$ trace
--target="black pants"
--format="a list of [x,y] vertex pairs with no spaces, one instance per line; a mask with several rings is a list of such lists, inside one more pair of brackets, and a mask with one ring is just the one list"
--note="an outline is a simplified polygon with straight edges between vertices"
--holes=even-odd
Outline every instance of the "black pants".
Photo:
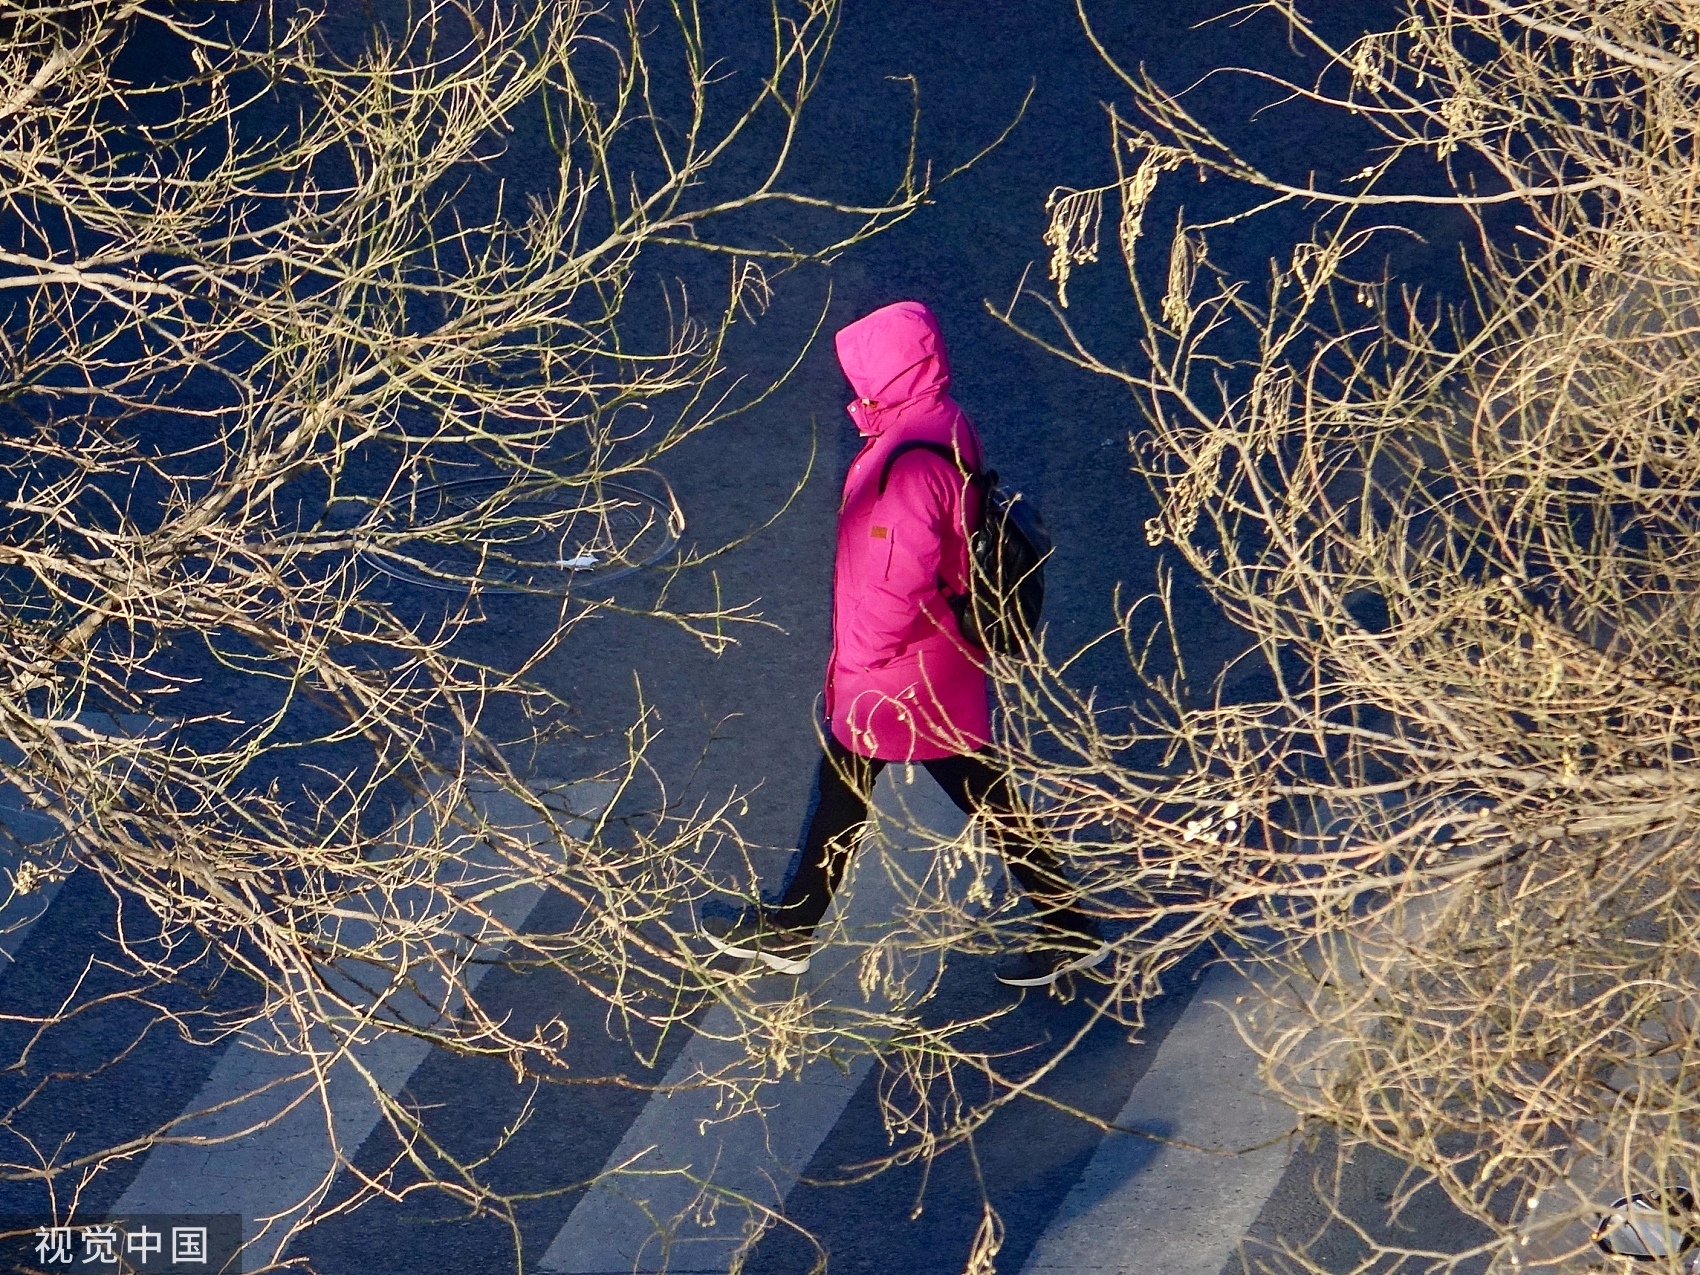
[[[829,734],[819,769],[817,803],[805,839],[802,860],[781,901],[776,919],[789,928],[812,932],[823,917],[855,851],[868,817],[868,806],[875,780],[887,762],[853,754]],[[933,778],[963,813],[985,815],[990,843],[1001,854],[1011,872],[1032,897],[1049,926],[1095,937],[1099,931],[1092,919],[1070,906],[1067,886],[1057,856],[1017,833],[1006,775],[972,753],[921,762]]]

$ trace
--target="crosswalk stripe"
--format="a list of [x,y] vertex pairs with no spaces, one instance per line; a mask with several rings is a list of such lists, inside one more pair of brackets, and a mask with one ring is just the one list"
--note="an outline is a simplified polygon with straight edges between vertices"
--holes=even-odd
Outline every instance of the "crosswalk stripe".
[[[1235,1027],[1229,1008],[1266,1027],[1270,998],[1227,961],[1213,964],[1114,1123],[1122,1128],[1146,1130],[1168,1141],[1118,1133],[1107,1136],[1031,1251],[1021,1275],[1072,1275],[1159,1270],[1176,1275],[1219,1275],[1274,1192],[1290,1158],[1290,1139],[1281,1137],[1296,1127],[1297,1115],[1271,1095],[1257,1074],[1257,1059]],[[1315,813],[1303,824],[1303,836],[1316,836]]]
[[[426,1040],[388,1031],[349,1051],[352,1059],[329,1068],[322,1097],[304,1060],[287,1049],[240,1043],[228,1048],[187,1110],[197,1114],[183,1125],[179,1135],[193,1142],[156,1145],[114,1209],[114,1214],[235,1213],[245,1218],[245,1271],[282,1259],[292,1225],[322,1199],[337,1177],[340,1156],[352,1156],[382,1116],[371,1086],[396,1095],[431,1049]],[[498,893],[486,901],[485,908],[505,926],[520,928],[541,897],[541,887],[527,885]],[[520,801],[503,793],[480,798],[485,818],[517,833],[543,834],[543,828]],[[607,786],[581,783],[567,789],[568,809],[591,813],[608,797]],[[475,987],[491,965],[471,964],[462,975],[467,988]],[[328,1034],[317,1044],[329,1048]]]
[[[759,1235],[771,1209],[777,1211],[867,1075],[873,1060],[862,1053],[844,1071],[823,1060],[809,1065],[798,1075],[762,1082],[756,1092],[757,1109],[726,1120],[717,1086],[692,1083],[736,1067],[743,1056],[730,1010],[716,1007],[670,1069],[662,1086],[607,1159],[600,1182],[582,1198],[543,1256],[541,1270],[562,1275],[725,1273]],[[937,836],[952,837],[963,827],[963,816],[932,783],[903,784],[901,767],[887,767],[875,791],[881,833],[896,851],[917,845],[916,824]],[[869,869],[864,852],[860,871],[840,894],[824,932],[839,924],[850,934],[890,920],[899,900],[886,873]],[[816,1002],[863,1003],[855,960],[835,945],[817,952],[803,991]],[[773,978],[778,994],[790,994],[790,980]]]
[[1218,1275],[1276,1187],[1287,1162],[1295,1115],[1266,1091],[1256,1073],[1256,1059],[1235,1028],[1226,1008],[1256,989],[1226,962],[1213,965],[1114,1122],[1123,1128],[1146,1130],[1168,1141],[1118,1133],[1106,1137],[1031,1252],[1021,1275],[1158,1272],[1168,1275]]
[[664,1080],[676,1092],[657,1095],[630,1128],[604,1170],[605,1177],[579,1203],[542,1258],[542,1270],[563,1275],[603,1275],[610,1272],[727,1272],[738,1249],[761,1228],[763,1216],[740,1204],[740,1196],[776,1210],[865,1077],[872,1061],[863,1055],[844,1072],[823,1061],[808,1065],[800,1075],[761,1086],[756,1098],[769,1110],[726,1119],[715,1111],[718,1090],[712,1084],[691,1089],[692,1082],[737,1064],[744,1051],[736,1041],[715,1040],[712,1034],[735,1031],[729,1011],[714,1011]]

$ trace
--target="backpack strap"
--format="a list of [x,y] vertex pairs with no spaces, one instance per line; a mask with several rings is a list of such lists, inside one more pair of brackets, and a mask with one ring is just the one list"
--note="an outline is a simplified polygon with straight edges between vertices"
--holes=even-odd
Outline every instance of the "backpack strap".
[[913,451],[925,451],[939,456],[956,466],[978,485],[981,478],[979,471],[964,468],[959,454],[954,448],[936,442],[913,440],[901,443],[890,452],[882,467],[877,494],[884,496],[893,467],[899,458]]

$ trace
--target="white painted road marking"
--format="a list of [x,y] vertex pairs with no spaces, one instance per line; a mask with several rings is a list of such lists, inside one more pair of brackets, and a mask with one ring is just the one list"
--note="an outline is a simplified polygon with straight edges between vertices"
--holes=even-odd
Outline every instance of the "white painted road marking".
[[[582,1198],[545,1253],[541,1269],[566,1275],[727,1273],[737,1253],[759,1235],[770,1208],[777,1211],[867,1075],[873,1059],[862,1053],[843,1071],[824,1061],[807,1066],[801,1075],[762,1083],[758,1099],[764,1111],[724,1120],[717,1086],[689,1087],[694,1079],[735,1067],[743,1056],[729,1011],[716,1006],[668,1072],[663,1084],[674,1091],[655,1094],[604,1165],[604,1179]],[[917,823],[937,836],[952,837],[963,827],[963,816],[931,781],[902,784],[902,767],[887,767],[876,790],[876,811],[906,810],[904,818],[881,820],[882,834],[899,850],[916,845],[916,836],[899,825]],[[899,902],[891,881],[862,855],[858,874],[841,891],[822,931],[832,930],[840,902],[848,907],[841,923],[849,932],[890,920]],[[815,999],[862,1004],[855,960],[836,959],[832,947],[816,954],[808,993]],[[741,1195],[762,1206],[754,1209],[735,1203]],[[789,980],[773,978],[775,989],[789,990]]]
[[[228,1048],[186,1112],[203,1113],[183,1123],[177,1134],[201,1140],[202,1145],[168,1144],[155,1146],[112,1213],[237,1213],[245,1219],[245,1271],[282,1259],[293,1224],[320,1201],[336,1179],[340,1156],[352,1156],[377,1125],[381,1114],[372,1086],[391,1096],[398,1093],[431,1049],[426,1041],[397,1032],[386,1032],[349,1052],[353,1058],[330,1068],[321,1097],[302,1057],[286,1049],[267,1050],[239,1043]],[[541,887],[526,884],[494,894],[484,906],[502,925],[518,930],[541,897]],[[482,813],[493,823],[519,833],[544,829],[517,799],[501,794],[481,796]],[[608,786],[585,781],[566,789],[568,808],[590,814],[608,795]],[[463,970],[464,985],[474,988],[492,965],[477,962]]]
[[[1256,1074],[1256,1061],[1223,1007],[1256,990],[1226,962],[1213,965],[1114,1122],[1121,1127],[1145,1130],[1207,1150],[1192,1150],[1129,1134],[1108,1134],[1031,1252],[1022,1275],[1218,1275],[1278,1184],[1286,1165],[1295,1115],[1267,1092]],[[1237,1155],[1212,1154],[1208,1151],[1239,1151],[1273,1142]]]
[[[1118,1116],[1118,1123],[1198,1145],[1233,1150],[1277,1138],[1273,1146],[1238,1156],[1209,1155],[1122,1134],[1106,1138],[1029,1256],[1023,1275],[1162,1271],[1166,1275],[1218,1275],[1273,1190],[1286,1163],[1291,1114],[1260,1091],[1252,1059],[1220,1004],[1250,989],[1225,963],[1212,968]],[[544,1254],[540,1269],[561,1275],[725,1274],[772,1209],[779,1210],[873,1065],[865,1055],[842,1071],[825,1062],[761,1087],[761,1111],[718,1123],[715,1086],[688,1087],[693,1077],[712,1074],[741,1058],[728,1011],[714,1011],[675,1061],[665,1081],[682,1089],[652,1098],[605,1164],[606,1182],[583,1197]],[[186,1128],[212,1145],[156,1147],[114,1212],[241,1212],[249,1239],[265,1237],[247,1256],[247,1269],[287,1256],[291,1225],[328,1192],[339,1169],[337,1154],[352,1155],[381,1118],[367,1081],[346,1064],[331,1070],[323,1102],[302,1076],[298,1057],[233,1046],[188,1109],[201,1112],[230,1101],[230,1109],[199,1117]],[[930,781],[903,784],[901,768],[887,768],[877,802],[885,810],[901,797],[912,820],[948,837],[962,818]],[[355,1055],[384,1093],[398,1093],[430,1050],[427,1043],[389,1033]],[[898,897],[877,856],[863,855],[858,878],[841,896],[850,930],[889,919]],[[841,946],[818,954],[812,993],[860,1001],[854,962]],[[498,912],[508,924],[520,925],[536,899],[517,890]],[[242,1133],[293,1104],[295,1109],[265,1127]],[[761,1207],[745,1209],[729,1199],[740,1194]],[[271,1096],[252,1096],[269,1083]]]

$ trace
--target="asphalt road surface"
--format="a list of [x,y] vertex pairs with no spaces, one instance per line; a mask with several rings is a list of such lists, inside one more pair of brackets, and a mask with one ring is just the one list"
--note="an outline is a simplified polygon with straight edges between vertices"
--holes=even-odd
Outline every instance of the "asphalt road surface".
[[[852,1166],[885,1153],[877,1069],[864,1065],[774,1083],[763,1112],[716,1124],[689,1090],[658,1098],[640,1088],[558,1087],[530,1094],[503,1061],[457,1058],[395,1040],[363,1061],[389,1090],[430,1108],[446,1149],[487,1148],[526,1111],[488,1171],[507,1191],[540,1193],[520,1211],[528,1272],[726,1271],[738,1234],[733,1210],[703,1210],[686,1173],[776,1206],[825,1248],[831,1272],[959,1272],[979,1221],[982,1183],[1007,1231],[996,1269],[1003,1272],[1230,1272],[1255,1248],[1304,1239],[1332,1270],[1350,1270],[1364,1250],[1348,1228],[1326,1226],[1316,1182],[1333,1167],[1332,1147],[1286,1139],[1292,1117],[1264,1095],[1223,1009],[1238,991],[1234,971],[1202,951],[1179,969],[1137,1043],[1103,1025],[1046,1082],[1047,1095],[1156,1137],[1103,1133],[1039,1100],[1004,1111],[977,1140],[976,1151],[838,1186]],[[996,467],[1041,507],[1057,543],[1047,611],[1053,648],[1071,650],[1111,625],[1117,585],[1134,597],[1154,587],[1159,560],[1141,533],[1152,501],[1125,458],[1139,416],[1129,394],[1047,355],[988,312],[1005,304],[1031,262],[1043,278],[1045,199],[1052,187],[1099,184],[1113,176],[1103,102],[1126,100],[1063,0],[851,2],[799,164],[817,190],[876,196],[898,167],[913,74],[921,83],[922,151],[950,166],[996,136],[1034,92],[1011,138],[908,222],[826,267],[785,277],[769,314],[735,333],[731,369],[759,381],[788,363],[824,305],[827,332],[889,300],[921,298],[939,314],[956,372],[954,394],[980,425]],[[650,757],[685,797],[754,790],[747,828],[764,881],[779,883],[804,818],[815,758],[815,704],[826,647],[835,490],[855,445],[828,339],[820,340],[777,396],[670,456],[665,469],[690,519],[686,542],[712,547],[757,526],[784,500],[817,442],[821,458],[794,509],[720,562],[718,587],[775,622],[719,657],[657,622],[609,616],[582,630],[539,673],[571,703],[579,736],[527,761],[538,779],[571,782],[607,760],[636,707],[635,675],[664,729]],[[357,1084],[334,1084],[337,1132],[357,1152],[351,1165],[331,1162],[322,1119],[285,1119],[221,1149],[173,1146],[114,1165],[83,1191],[88,1212],[240,1213],[250,1237],[315,1188],[332,1202],[356,1192],[360,1174],[392,1160],[394,1140]],[[122,1063],[37,1105],[31,1121],[94,1145],[247,1090],[277,1073],[277,1059],[248,1045],[198,1050],[157,1031]],[[513,1236],[495,1220],[465,1217],[440,1193],[375,1201],[313,1229],[285,1252],[330,1275],[511,1270]],[[1193,29],[1217,5],[1153,0],[1089,6],[1111,50],[1178,87],[1227,62],[1277,66],[1290,57],[1281,28],[1266,22]],[[102,980],[87,963],[113,923],[113,902],[89,880],[73,876],[7,948],[16,959],[0,968],[0,1027]],[[521,1020],[561,1013],[573,1027],[585,1074],[682,1081],[719,1058],[712,1028],[668,1038],[649,1074],[609,1032],[600,1006],[564,984],[495,970],[482,991]],[[1289,112],[1276,126],[1251,119],[1268,91],[1213,77],[1195,89],[1194,105],[1227,133],[1298,171],[1358,168],[1364,140],[1348,122]],[[1071,313],[1084,337],[1115,360],[1135,360],[1120,267],[1111,260],[1076,274]],[[1184,577],[1176,594],[1182,643],[1206,675],[1238,649],[1236,637]],[[1081,1023],[1085,1004],[1032,994],[1000,1026],[1013,1044],[1057,1037]],[[1459,228],[1438,212],[1393,264],[1411,282],[1445,281]],[[1345,1177],[1342,1201],[1372,1231],[1401,1166],[1365,1157]],[[804,1272],[817,1255],[795,1230],[775,1227],[750,1254],[749,1272]],[[1005,996],[981,962],[953,963],[939,1005],[963,1013]],[[1401,1221],[1403,1239],[1444,1247],[1474,1238],[1436,1202],[1418,1199]],[[1075,669],[1108,705],[1134,693],[1121,648],[1111,643]],[[536,629],[535,603],[493,601],[486,640],[497,657]],[[34,1053],[28,1074],[99,1048],[101,1017],[89,1015]],[[1224,264],[1257,278],[1283,231],[1276,222],[1223,249]],[[882,801],[904,796],[941,829],[956,816],[920,778],[906,794],[896,767],[882,781]],[[878,884],[863,873],[842,900],[850,920],[879,911]],[[0,1183],[0,1214],[41,1211],[40,1186]],[[556,1189],[623,1165],[629,1170],[593,1191]]]

